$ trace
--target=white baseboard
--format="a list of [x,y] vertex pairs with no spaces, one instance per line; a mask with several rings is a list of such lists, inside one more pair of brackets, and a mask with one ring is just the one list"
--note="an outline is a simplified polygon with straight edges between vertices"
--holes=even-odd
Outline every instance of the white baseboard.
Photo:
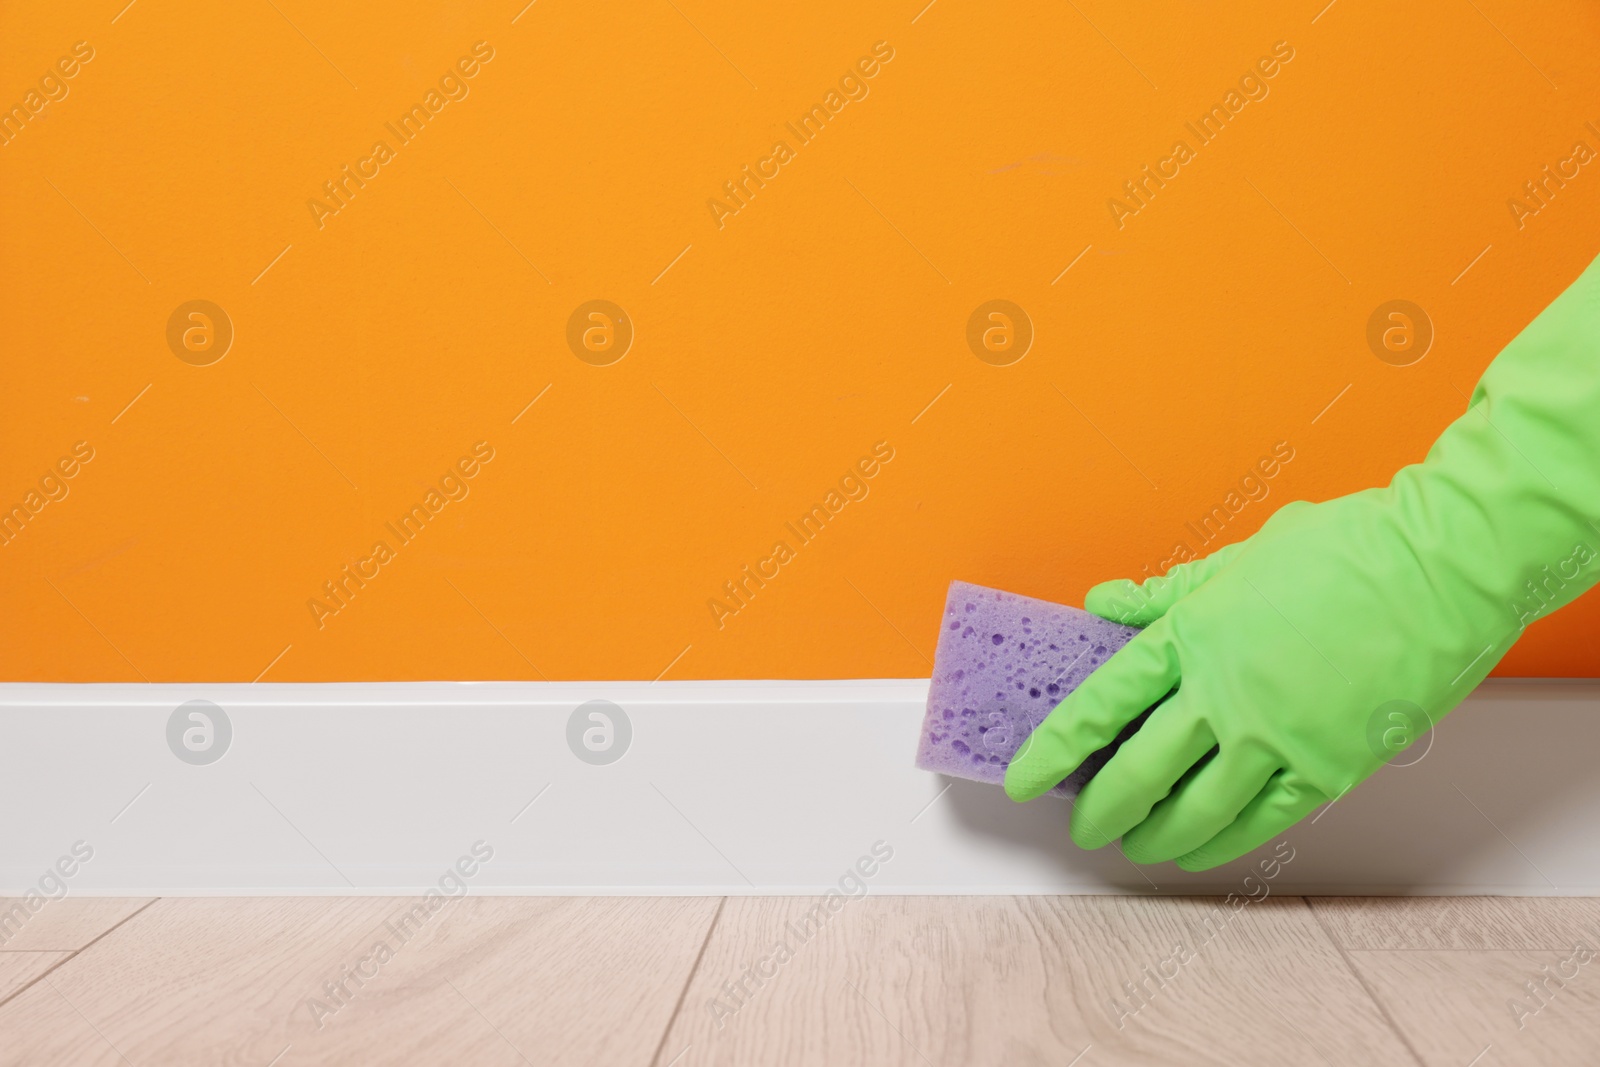
[[[435,885],[463,855],[467,892],[518,894],[811,894],[830,888],[879,841],[894,853],[862,880],[873,893],[939,894],[1229,892],[1254,868],[1248,861],[1196,876],[1166,865],[1138,869],[1114,850],[1081,853],[1066,838],[1067,802],[1047,798],[1017,807],[995,787],[939,779],[911,766],[927,685],[924,680],[814,682],[237,684],[211,685],[0,685],[0,809],[6,813],[0,891],[114,895],[411,894]],[[1409,767],[1389,767],[1327,811],[1285,835],[1295,851],[1272,888],[1293,893],[1600,894],[1600,682],[1493,681],[1441,724],[1427,756]],[[584,763],[568,745],[568,718],[579,705],[600,698],[624,708],[633,730],[627,753],[607,766]],[[225,755],[207,766],[183,762],[167,744],[173,709],[195,698],[221,706],[233,728]],[[70,876],[45,874],[63,856]]]

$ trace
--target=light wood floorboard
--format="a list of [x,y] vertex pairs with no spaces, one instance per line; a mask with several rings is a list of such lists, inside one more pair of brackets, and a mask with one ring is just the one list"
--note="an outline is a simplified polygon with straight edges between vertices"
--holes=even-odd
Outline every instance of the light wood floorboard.
[[[1600,901],[1553,898],[1269,898],[1234,909],[1221,900],[1144,897],[863,897],[820,912],[818,898],[458,898],[398,929],[415,900],[354,898],[188,899],[53,902],[19,933],[71,948],[0,951],[0,1064],[290,1066],[319,1064],[628,1065],[640,1067],[711,1067],[716,1064],[1115,1067],[1149,1065],[1397,1064],[1424,1067],[1596,1064],[1600,1054]],[[1580,963],[1574,941],[1597,953]]]
[[[922,1065],[996,1064],[1105,1065],[1222,1065],[1333,1062],[1342,1065],[1414,1063],[1301,898],[1270,898],[1233,913],[1218,900],[1082,896],[1015,898],[871,898],[850,902],[807,942],[794,930],[816,901],[791,898],[730,898],[664,1049],[683,1067],[711,1064]],[[773,975],[765,982],[746,979],[746,996],[730,989],[753,962]],[[783,939],[794,952],[791,962],[760,964]]]
[[1600,898],[1512,897],[1481,897],[1457,896],[1428,898],[1385,897],[1312,898],[1311,905],[1334,941],[1346,949],[1570,949],[1574,937],[1586,937],[1600,947]]
[[57,900],[47,900],[34,911],[28,910],[28,902],[22,898],[0,898],[0,951],[77,951],[149,903],[151,899],[74,897]]
[[0,952],[0,1002],[26,987],[59,963],[70,957],[71,953],[63,952]]
[[[1600,1061],[1600,947],[1590,943],[1598,952],[1586,965],[1571,961],[1572,947],[1560,950],[1355,951],[1350,958],[1429,1067],[1591,1067]],[[1530,993],[1527,982],[1542,983],[1542,990]]]
[[[391,928],[416,901],[399,899],[163,899],[0,1007],[0,1064],[264,1065],[457,1063],[478,1065],[647,1063],[659,1043],[719,902],[713,898],[457,898],[403,938]],[[373,950],[381,941],[391,948],[386,963]],[[358,969],[370,976],[360,982],[347,976]],[[347,994],[329,990],[343,980]]]

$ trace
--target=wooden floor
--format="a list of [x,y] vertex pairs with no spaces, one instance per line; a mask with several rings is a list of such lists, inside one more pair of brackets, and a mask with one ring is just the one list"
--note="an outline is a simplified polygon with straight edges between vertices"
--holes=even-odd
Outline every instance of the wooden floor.
[[570,1064],[694,1067],[705,1064],[1077,1065],[1413,1064],[1434,1067],[1600,1063],[1600,900],[1499,898],[1384,899],[1269,897],[1259,900],[1083,897],[863,897],[820,908],[817,898],[434,898],[436,911],[413,899],[65,899],[7,915],[15,901],[0,902],[0,1064],[48,1065]]

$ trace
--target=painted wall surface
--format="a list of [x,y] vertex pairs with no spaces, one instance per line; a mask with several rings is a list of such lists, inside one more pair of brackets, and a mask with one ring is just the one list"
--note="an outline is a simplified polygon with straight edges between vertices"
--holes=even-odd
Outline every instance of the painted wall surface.
[[[18,681],[925,677],[946,584],[956,577],[1077,604],[1088,585],[1247,536],[1283,502],[1353,492],[1422,457],[1496,353],[1600,251],[1600,11],[1587,2],[1177,4],[1146,12],[1107,2],[717,4],[710,0],[339,3],[101,0],[0,9],[0,359],[0,506],[22,506],[0,546],[0,677]],[[1600,674],[1600,599],[1534,626],[1501,671],[1542,676]]]

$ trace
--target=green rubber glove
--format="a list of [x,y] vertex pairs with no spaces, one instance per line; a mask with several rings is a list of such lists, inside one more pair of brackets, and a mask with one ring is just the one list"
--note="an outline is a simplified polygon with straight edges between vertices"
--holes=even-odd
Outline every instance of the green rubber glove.
[[1049,790],[1153,703],[1164,701],[1081,792],[1072,813],[1070,835],[1080,847],[1097,848],[1121,837],[1127,857],[1142,863],[1174,859],[1186,870],[1204,870],[1243,855],[1349,790],[1461,701],[1485,677],[1530,622],[1570,602],[1600,578],[1600,472],[1600,265],[1599,260],[1505,348],[1484,374],[1464,414],[1446,429],[1422,463],[1403,468],[1389,485],[1320,503],[1294,502],[1278,510],[1256,535],[1148,582],[1108,581],[1089,590],[1086,609],[1109,619],[1147,627],[1055,709],[1026,741],[1006,773],[1005,790],[1017,802]]

